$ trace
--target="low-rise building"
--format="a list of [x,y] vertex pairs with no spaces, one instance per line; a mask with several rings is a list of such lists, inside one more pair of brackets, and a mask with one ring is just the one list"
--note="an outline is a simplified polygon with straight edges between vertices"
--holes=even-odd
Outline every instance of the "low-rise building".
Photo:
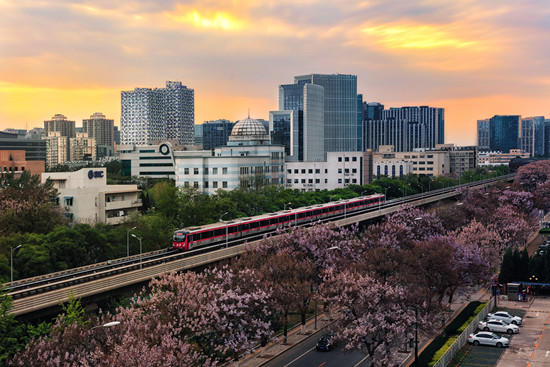
[[66,216],[76,222],[92,224],[98,223],[115,224],[121,223],[128,217],[137,212],[142,203],[139,197],[140,191],[136,185],[107,185],[106,168],[84,168],[75,172],[50,172],[42,174],[42,183],[50,179],[58,191],[57,202],[65,211]]
[[350,185],[366,185],[372,181],[372,151],[365,152],[327,152],[327,161],[315,162],[286,162],[286,179],[285,188],[298,189],[304,192],[309,191],[332,190],[347,187]]
[[530,158],[530,153],[523,151],[519,149],[511,149],[509,153],[503,153],[499,151],[489,151],[479,152],[477,162],[479,166],[502,165],[508,165],[512,159],[517,158],[521,158],[525,159]]
[[0,172],[13,172],[18,175],[25,171],[29,171],[33,175],[39,175],[45,171],[45,161],[37,161],[39,160],[31,161],[26,161],[26,152],[23,150],[0,150]]

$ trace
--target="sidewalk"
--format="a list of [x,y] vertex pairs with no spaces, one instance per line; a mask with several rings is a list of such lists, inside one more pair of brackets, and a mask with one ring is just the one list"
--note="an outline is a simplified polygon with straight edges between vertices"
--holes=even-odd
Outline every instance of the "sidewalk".
[[239,367],[258,367],[268,362],[273,358],[299,344],[303,341],[315,334],[322,335],[323,329],[335,322],[334,318],[325,320],[324,313],[322,313],[317,315],[317,330],[314,329],[315,323],[315,318],[311,318],[306,321],[307,334],[300,334],[301,328],[301,323],[288,331],[287,344],[283,344],[283,335],[278,336],[276,340],[269,343],[265,348],[264,356],[260,357],[261,351],[260,346],[257,351],[254,353],[245,357],[244,360],[239,360]]

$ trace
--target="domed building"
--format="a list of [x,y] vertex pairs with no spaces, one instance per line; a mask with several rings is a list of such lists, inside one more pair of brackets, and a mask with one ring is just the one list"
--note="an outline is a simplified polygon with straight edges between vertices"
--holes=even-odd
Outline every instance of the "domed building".
[[270,185],[283,185],[285,177],[284,167],[285,163],[285,148],[281,145],[272,145],[268,134],[262,123],[257,120],[248,117],[237,122],[234,126],[228,140],[227,146],[217,148],[211,151],[192,151],[182,152],[175,157],[176,163],[176,185],[183,187],[194,187],[205,193],[215,193],[218,189],[231,190],[237,188],[256,189]]

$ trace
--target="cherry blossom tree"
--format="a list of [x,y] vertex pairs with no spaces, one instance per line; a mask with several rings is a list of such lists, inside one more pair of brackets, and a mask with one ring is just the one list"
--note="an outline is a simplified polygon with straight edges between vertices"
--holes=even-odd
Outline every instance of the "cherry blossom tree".
[[342,317],[338,320],[339,328],[335,336],[336,340],[346,340],[346,350],[357,350],[369,356],[373,366],[386,366],[391,365],[395,362],[396,350],[412,338],[415,322],[421,323],[424,319],[422,313],[416,319],[415,310],[405,304],[406,292],[402,287],[385,284],[366,274],[361,274],[351,271],[338,272],[333,269],[329,269],[320,288],[321,294],[330,302],[340,305],[342,312]]
[[550,180],[550,161],[546,160],[540,160],[518,168],[514,182],[515,185],[518,185],[523,188],[523,190],[530,192],[534,191],[538,186],[547,182]]

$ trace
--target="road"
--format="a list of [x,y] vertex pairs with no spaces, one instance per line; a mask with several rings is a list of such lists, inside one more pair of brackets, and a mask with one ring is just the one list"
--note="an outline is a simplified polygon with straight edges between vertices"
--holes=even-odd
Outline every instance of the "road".
[[267,367],[341,367],[345,366],[356,367],[362,367],[369,366],[368,360],[361,354],[357,352],[349,353],[343,351],[343,345],[341,345],[331,351],[325,352],[316,351],[315,347],[317,340],[324,332],[320,332],[303,341],[286,352],[272,359],[262,366]]

